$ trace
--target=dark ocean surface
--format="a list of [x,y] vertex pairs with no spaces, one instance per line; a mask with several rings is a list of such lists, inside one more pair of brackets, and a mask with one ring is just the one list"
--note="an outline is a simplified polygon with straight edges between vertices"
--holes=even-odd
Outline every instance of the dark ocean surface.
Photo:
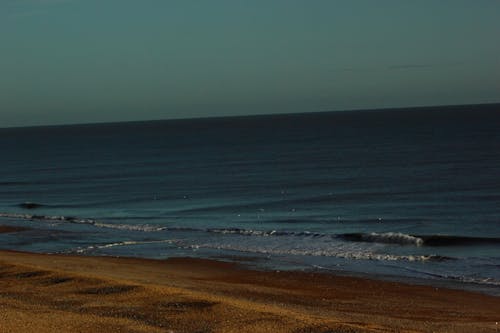
[[399,280],[414,280],[500,294],[500,105],[482,105],[370,111],[359,111],[124,123],[0,129],[0,224],[29,227],[28,231],[0,235],[0,248],[41,252],[164,258],[175,256],[192,256],[239,261],[263,269],[302,269],[373,275]]

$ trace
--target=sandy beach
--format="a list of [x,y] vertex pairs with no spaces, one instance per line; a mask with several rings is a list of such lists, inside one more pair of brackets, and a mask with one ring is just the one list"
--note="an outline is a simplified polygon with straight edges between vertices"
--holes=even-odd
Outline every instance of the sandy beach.
[[201,259],[175,258],[165,260],[37,254],[7,251],[0,251],[0,332],[242,332],[322,332],[497,332],[496,322],[500,320],[500,298],[476,293],[325,274],[298,272],[264,272],[245,269],[235,264]]
[[0,333],[437,333],[500,333],[500,1],[276,1],[0,0]]

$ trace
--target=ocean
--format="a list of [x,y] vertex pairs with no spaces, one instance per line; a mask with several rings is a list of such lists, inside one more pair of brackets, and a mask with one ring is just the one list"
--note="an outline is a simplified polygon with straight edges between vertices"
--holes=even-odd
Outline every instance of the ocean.
[[25,231],[0,234],[0,248],[35,252],[156,258],[187,256],[239,262],[253,268],[279,270],[293,269],[368,276],[480,291],[500,296],[500,105],[476,105],[419,108],[237,117],[0,129],[0,225],[28,227]]

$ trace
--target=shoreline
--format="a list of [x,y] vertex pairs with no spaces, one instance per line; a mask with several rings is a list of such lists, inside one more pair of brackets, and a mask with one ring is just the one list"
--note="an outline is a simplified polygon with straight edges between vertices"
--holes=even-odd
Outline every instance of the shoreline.
[[[339,270],[314,266],[297,268],[281,267],[278,265],[260,265],[256,263],[264,258],[256,257],[234,254],[222,254],[217,256],[193,256],[196,258],[234,263],[245,267],[250,270],[265,271],[273,271],[277,270],[290,271],[305,271],[307,272],[348,277],[356,277],[364,279],[393,282],[398,283],[405,283],[413,285],[420,285],[441,288],[483,293],[487,295],[500,297],[500,284],[477,281],[464,281],[459,279],[449,278],[440,278],[420,277],[385,273],[366,272],[354,270]],[[9,233],[17,233],[27,231],[36,231],[36,228],[14,225],[4,224],[0,224],[0,234]],[[7,248],[3,249],[0,250],[19,252],[23,252],[24,250],[11,249]],[[109,255],[75,254],[77,256],[107,256]],[[138,258],[162,260],[156,258],[137,256],[133,256],[130,258]],[[46,252],[32,252],[35,253],[48,253]],[[120,257],[127,258],[127,256],[117,256]]]
[[324,273],[292,271],[258,271],[233,263],[204,259],[187,258],[153,259],[80,256],[56,254],[41,254],[4,250],[0,250],[0,319],[9,332],[25,332],[36,328],[40,332],[62,331],[71,332],[188,332],[348,332],[497,332],[500,315],[500,297],[474,292]]

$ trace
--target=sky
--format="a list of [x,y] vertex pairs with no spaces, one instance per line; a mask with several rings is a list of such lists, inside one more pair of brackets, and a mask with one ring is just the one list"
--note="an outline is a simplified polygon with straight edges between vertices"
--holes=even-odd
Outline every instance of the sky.
[[500,1],[496,0],[344,0],[256,0],[252,1],[232,0],[0,0],[0,127],[201,117],[253,114],[284,113],[433,105],[489,103],[500,102]]

